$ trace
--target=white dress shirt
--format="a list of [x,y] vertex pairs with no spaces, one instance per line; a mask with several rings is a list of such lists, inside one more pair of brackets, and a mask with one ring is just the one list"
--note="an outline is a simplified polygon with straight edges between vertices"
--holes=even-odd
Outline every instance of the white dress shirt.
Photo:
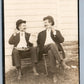
[[[51,37],[51,29],[47,29],[46,32],[46,38],[45,45],[47,45],[51,43],[55,43],[54,42]],[[56,35],[56,31],[52,34]]]
[[27,45],[25,37],[25,32],[20,32],[20,40],[17,46],[17,48],[27,47]]

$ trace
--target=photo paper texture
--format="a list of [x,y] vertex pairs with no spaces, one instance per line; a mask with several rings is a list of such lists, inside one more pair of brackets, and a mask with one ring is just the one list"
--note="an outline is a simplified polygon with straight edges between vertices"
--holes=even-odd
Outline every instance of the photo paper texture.
[[[79,62],[78,43],[78,0],[46,0],[48,1],[42,0],[23,0],[25,1],[19,0],[4,0],[4,43],[5,49],[4,47],[5,56],[4,54],[5,64],[5,83],[8,84],[54,84],[52,83],[61,84],[79,84]],[[48,29],[49,28],[52,32],[50,39],[47,39],[49,35],[44,31]],[[48,48],[45,48],[46,44],[49,44],[49,49],[50,48],[51,48],[51,52],[55,54],[50,56]],[[23,37],[21,39],[21,33],[19,33],[24,31],[28,32],[27,33],[23,33]],[[40,52],[44,49],[45,52],[47,49],[47,54]],[[55,44],[55,46],[51,47],[50,46],[50,45]],[[64,52],[65,56],[66,57],[61,56]],[[26,53],[26,55],[22,55],[22,53]],[[59,47],[60,44],[62,48]],[[62,62],[60,61],[58,60],[62,60]],[[53,69],[57,68],[56,69],[56,70]],[[54,20],[54,25],[53,23]],[[45,42],[44,40],[45,37]],[[66,63],[61,63],[64,62]],[[67,67],[64,66],[66,65]],[[55,60],[55,64],[54,62]],[[51,69],[52,67],[52,71]],[[55,70],[55,74],[54,72]]]

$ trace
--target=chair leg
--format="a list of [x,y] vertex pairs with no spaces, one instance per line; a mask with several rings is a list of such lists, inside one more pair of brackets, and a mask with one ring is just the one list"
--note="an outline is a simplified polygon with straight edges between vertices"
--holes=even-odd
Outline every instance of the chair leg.
[[44,63],[46,72],[46,75],[48,75],[47,65],[46,58],[45,56],[47,55],[43,54]]

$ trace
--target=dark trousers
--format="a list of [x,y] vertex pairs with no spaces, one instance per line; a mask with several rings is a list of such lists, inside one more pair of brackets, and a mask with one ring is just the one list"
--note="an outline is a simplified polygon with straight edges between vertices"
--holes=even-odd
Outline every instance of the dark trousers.
[[50,71],[53,73],[57,72],[56,71],[56,59],[60,64],[63,59],[61,56],[59,51],[57,45],[52,43],[53,44],[45,45],[44,48],[44,52],[45,50],[48,54],[50,67]]
[[36,48],[35,47],[31,47],[29,51],[20,51],[14,48],[12,54],[12,58],[13,66],[20,67],[21,67],[21,59],[27,58],[31,58],[32,64],[37,63],[37,61]]

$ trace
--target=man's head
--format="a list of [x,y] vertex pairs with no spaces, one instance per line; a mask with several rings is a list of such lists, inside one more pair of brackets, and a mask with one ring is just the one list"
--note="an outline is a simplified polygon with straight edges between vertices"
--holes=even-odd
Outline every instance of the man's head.
[[45,27],[48,28],[54,25],[54,23],[55,25],[54,20],[52,16],[48,16],[43,18],[44,24]]
[[26,21],[25,21],[21,19],[17,20],[16,24],[16,28],[20,31],[25,31],[26,27]]

